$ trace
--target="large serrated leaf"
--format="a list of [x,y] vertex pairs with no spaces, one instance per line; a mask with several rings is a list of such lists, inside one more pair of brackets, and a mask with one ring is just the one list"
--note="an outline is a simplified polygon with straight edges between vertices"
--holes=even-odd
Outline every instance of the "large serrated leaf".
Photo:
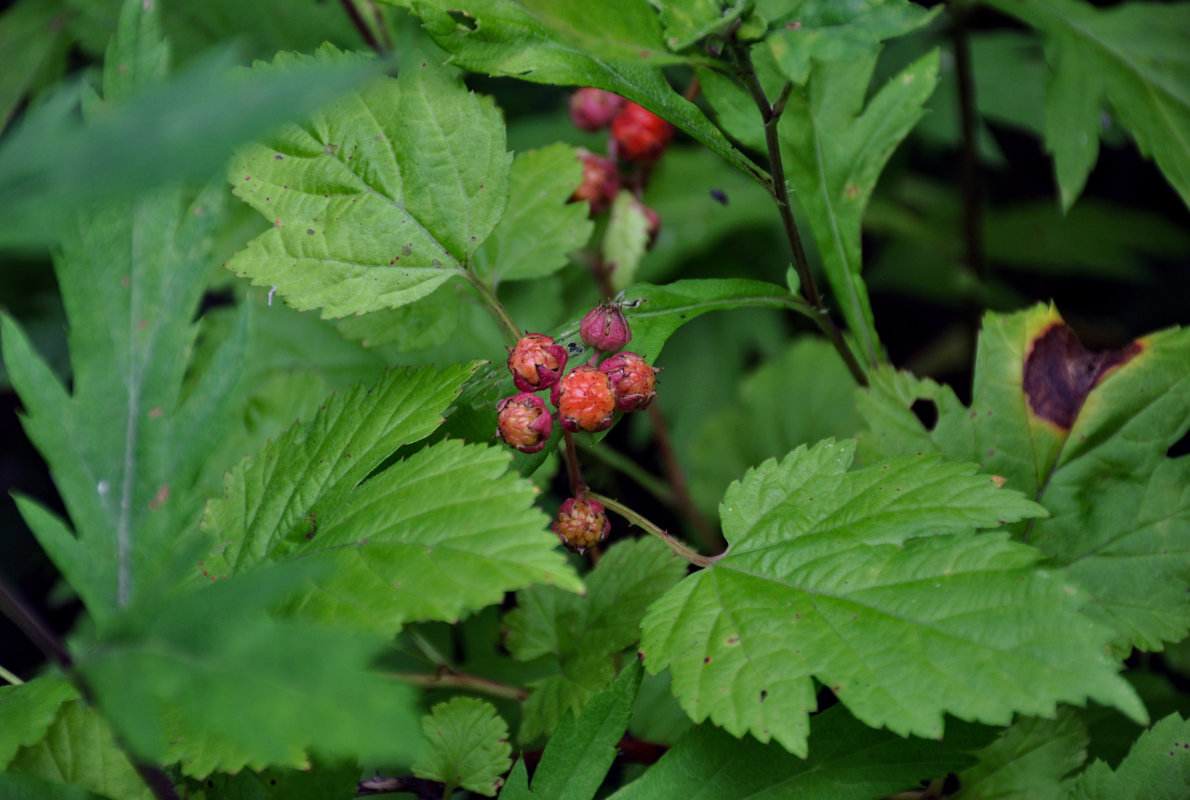
[[1102,10],[1080,0],[1037,0],[1027,3],[992,0],[992,5],[1043,31],[1047,36],[1047,54],[1053,71],[1046,97],[1046,144],[1053,154],[1063,208],[1069,208],[1079,196],[1098,155],[1102,109],[1106,100],[1135,139],[1142,154],[1152,157],[1184,202],[1190,205],[1190,61],[1185,44],[1190,28],[1190,3],[1129,3]]
[[[925,449],[979,462],[984,470],[1003,476],[1007,485],[1041,501],[1052,515],[1015,532],[1048,555],[1048,566],[1060,568],[1096,599],[1091,609],[1117,630],[1120,644],[1153,650],[1184,637],[1190,628],[1190,601],[1184,589],[1190,577],[1190,552],[1184,543],[1190,520],[1190,498],[1184,489],[1190,479],[1190,460],[1166,458],[1166,452],[1190,427],[1190,331],[1175,329],[1156,333],[1113,351],[1094,353],[1085,350],[1052,307],[1039,306],[1012,316],[986,316],[979,344],[971,408],[965,408],[948,388],[885,371],[874,372],[872,388],[861,392],[859,408],[873,430],[863,437],[865,451],[873,457]],[[909,409],[918,398],[935,402],[939,421],[927,432]]]
[[962,773],[959,779],[963,789],[963,797],[969,800],[987,800],[1018,796],[1027,796],[1036,800],[1064,800],[1069,795],[1063,784],[1065,778],[1084,764],[1089,737],[1086,724],[1074,710],[1065,707],[1053,720],[1026,717],[1018,720],[993,743],[973,754],[980,762]]
[[412,770],[417,777],[441,782],[445,785],[444,796],[450,796],[457,787],[490,797],[496,795],[503,782],[502,776],[511,766],[511,746],[507,743],[508,727],[491,704],[474,697],[456,697],[449,701],[435,705],[429,715],[423,718],[422,727],[430,748],[413,763]]
[[[297,309],[321,308],[324,317],[339,317],[401,306],[424,297],[468,265],[473,254],[492,231],[507,205],[510,156],[505,149],[504,123],[491,101],[468,92],[448,71],[427,59],[407,63],[398,79],[380,78],[345,96],[303,124],[287,126],[266,141],[243,148],[228,172],[236,193],[275,224],[229,261],[228,268],[260,285],[273,286]],[[314,57],[280,56],[270,69],[279,71],[309,63],[338,63],[351,58],[326,47]]]
[[43,676],[21,685],[0,687],[0,719],[3,723],[0,727],[0,769],[4,768],[22,746],[32,745],[42,738],[47,730],[57,717],[59,708],[63,703],[76,697],[77,691],[64,680],[55,676]]
[[1143,733],[1124,760],[1115,771],[1102,761],[1096,761],[1070,785],[1069,797],[1073,800],[1173,800],[1184,798],[1190,782],[1190,724],[1176,713],[1159,721],[1149,730]]
[[774,739],[796,754],[806,754],[809,712],[817,706],[812,676],[828,686],[860,721],[904,734],[940,737],[944,712],[966,719],[1006,725],[1013,712],[1052,714],[1058,703],[1092,698],[1143,719],[1145,711],[1104,650],[1108,629],[1078,613],[1078,589],[1034,567],[1041,554],[994,534],[975,535],[972,531],[1044,513],[1033,503],[975,472],[975,465],[946,463],[935,456],[912,456],[848,472],[855,444],[824,442],[759,466],[729,489],[720,512],[730,549],[709,568],[687,578],[652,606],[643,623],[642,646],[650,672],[671,667],[674,690],[693,720],[710,719],[736,736],[748,731],[762,741]]

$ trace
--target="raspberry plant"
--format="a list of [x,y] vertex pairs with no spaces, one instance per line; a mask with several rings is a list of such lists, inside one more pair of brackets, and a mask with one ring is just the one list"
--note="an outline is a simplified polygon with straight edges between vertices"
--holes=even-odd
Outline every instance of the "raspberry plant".
[[[1184,798],[1190,790],[1190,461],[1190,336],[1179,327],[1190,196],[1188,5],[1070,1],[605,0],[350,0],[285,4],[19,0],[0,15],[5,127],[0,143],[0,242],[12,266],[1,330],[5,375],[25,434],[53,481],[17,480],[3,572],[0,601],[10,621],[0,664],[0,796],[53,798],[343,798],[381,794],[523,798]],[[67,53],[97,69],[61,80]]]

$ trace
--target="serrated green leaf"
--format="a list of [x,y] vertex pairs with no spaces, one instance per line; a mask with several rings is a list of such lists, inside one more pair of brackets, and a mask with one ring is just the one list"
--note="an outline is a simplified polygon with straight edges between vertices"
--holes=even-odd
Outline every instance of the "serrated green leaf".
[[444,796],[449,796],[455,788],[462,788],[490,797],[495,796],[503,783],[502,776],[511,766],[507,726],[494,707],[481,699],[470,697],[456,697],[447,702],[434,705],[430,715],[423,717],[422,729],[430,745],[430,751],[422,754],[411,766],[416,777],[445,783]]
[[25,775],[7,772],[0,772],[0,795],[9,800],[113,800],[105,795],[100,795],[77,786],[63,784]]
[[546,277],[567,264],[567,255],[587,242],[593,229],[585,203],[567,203],[575,190],[582,182],[582,167],[575,148],[559,143],[540,149],[519,153],[512,163],[508,209],[489,237],[474,255],[474,271],[483,280],[493,286],[504,280],[521,280]]
[[[491,101],[468,92],[450,73],[427,58],[408,62],[399,79],[379,78],[346,95],[302,125],[288,125],[266,141],[243,147],[228,171],[235,192],[275,224],[229,261],[227,267],[257,285],[272,286],[297,309],[322,308],[323,317],[339,317],[397,307],[427,296],[465,266],[498,222],[507,202],[510,154],[506,152],[503,121]],[[360,60],[324,47],[315,57],[280,56],[267,71],[276,72],[313,64],[354,62]]]
[[620,190],[611,206],[608,225],[603,240],[603,251],[605,262],[609,271],[613,289],[620,291],[631,285],[647,247],[649,236],[649,223],[640,203],[629,191]]
[[1178,800],[1185,796],[1186,787],[1190,785],[1190,724],[1174,713],[1156,723],[1151,729],[1142,734],[1125,759],[1114,772],[1103,761],[1096,761],[1072,783],[1070,797],[1074,800]]
[[6,767],[7,771],[45,780],[57,784],[70,784],[108,797],[133,800],[151,800],[155,797],[126,755],[116,744],[108,726],[95,710],[76,699],[67,701],[59,707],[53,723],[40,741],[22,748]]
[[376,762],[412,758],[417,746],[413,690],[369,669],[384,643],[343,631],[269,618],[267,609],[308,582],[312,570],[264,570],[167,596],[126,612],[113,626],[113,633],[80,660],[78,666],[95,692],[95,702],[132,752],[152,763],[180,762],[184,774],[202,778],[211,772],[275,766],[308,767],[307,749],[328,756]]
[[868,87],[877,58],[870,56],[835,62],[815,62],[806,86],[793,90],[779,127],[789,183],[806,212],[837,304],[867,361],[879,361],[880,346],[866,288],[862,279],[861,226],[864,210],[882,170],[895,148],[921,117],[923,105],[932,93],[938,78],[938,52],[934,51],[911,64],[867,100]]
[[32,745],[39,741],[57,717],[59,708],[65,702],[78,696],[76,690],[63,679],[55,676],[45,676],[27,682],[21,685],[0,687],[0,743],[0,769],[4,769],[22,746]]
[[[947,387],[875,371],[872,386],[858,405],[873,431],[864,437],[865,449],[874,456],[925,449],[979,462],[983,470],[1004,477],[1005,484],[1041,501],[1052,515],[1015,532],[1048,555],[1048,564],[1087,589],[1096,602],[1088,608],[1117,630],[1121,646],[1160,649],[1162,641],[1178,641],[1190,630],[1190,600],[1183,589],[1190,578],[1190,552],[1181,543],[1190,515],[1190,500],[1183,488],[1190,477],[1190,461],[1165,458],[1165,453],[1190,427],[1190,333],[1178,328],[1154,334],[1106,355],[1084,351],[1052,307],[1041,306],[1010,316],[987,315],[980,339],[971,408],[964,408]],[[1053,371],[1026,396],[1024,379],[1027,359],[1046,335],[1063,337],[1040,363]],[[939,420],[932,431],[926,431],[908,408],[920,397],[936,402]],[[1062,426],[1038,415],[1043,403],[1053,404],[1060,391],[1067,395],[1055,405],[1069,415]],[[1084,385],[1086,399],[1061,377],[1063,369]]]
[[1185,203],[1190,204],[1190,90],[1190,62],[1184,44],[1190,28],[1190,3],[1131,3],[1103,11],[1079,0],[1040,0],[1026,4],[993,0],[992,5],[1043,31],[1047,36],[1046,49],[1053,73],[1047,89],[1046,144],[1054,159],[1063,208],[1069,208],[1081,193],[1087,177],[1098,157],[1102,108],[1108,102],[1123,125],[1133,135],[1142,154],[1153,159]]
[[458,326],[464,299],[460,286],[445,284],[417,302],[391,309],[385,309],[353,317],[346,317],[337,321],[336,327],[343,336],[359,341],[362,347],[369,348],[392,345],[402,352],[413,352],[436,346],[448,340]]
[[973,754],[980,762],[959,775],[964,797],[976,800],[1025,796],[1039,800],[1066,800],[1067,788],[1062,784],[1065,778],[1084,764],[1088,739],[1087,726],[1075,711],[1065,708],[1060,710],[1056,719],[1023,718],[1018,720],[993,743]]
[[[514,0],[468,0],[463,9],[453,0],[410,0],[409,4],[437,43],[453,55],[455,63],[471,71],[557,85],[590,86],[615,92],[666,118],[744,173],[763,183],[766,174],[733,146],[693,103],[671,87],[660,67],[666,61],[687,61],[686,57],[668,53],[656,30],[656,21],[627,35],[632,40],[648,31],[652,45],[643,58],[640,48],[614,51],[623,58],[598,57],[585,49],[590,40],[578,45],[569,37],[580,30],[584,37],[604,38],[601,30],[622,31],[625,21],[639,13],[643,2],[620,0],[614,3],[553,3],[546,0],[519,3]],[[607,28],[586,28],[583,22],[565,21],[561,26],[554,23],[572,16],[577,20],[609,18]],[[629,17],[616,18],[621,6],[636,6]]]
[[581,653],[566,660],[562,665],[562,673],[528,683],[530,695],[522,706],[522,718],[517,740],[524,744],[532,743],[540,737],[550,737],[567,716],[580,714],[588,702],[616,676],[614,660],[603,654],[587,654]]
[[727,491],[721,511],[729,551],[709,568],[689,577],[653,605],[643,622],[642,647],[651,673],[670,666],[678,698],[694,721],[711,720],[737,736],[747,731],[762,741],[775,739],[795,754],[805,755],[809,713],[816,707],[812,676],[828,686],[860,721],[903,734],[942,736],[942,713],[993,724],[1007,724],[1013,712],[1051,714],[1058,703],[1093,698],[1143,719],[1144,710],[1103,649],[1109,631],[1078,612],[1078,589],[1034,568],[1040,554],[997,535],[971,532],[1043,513],[1037,505],[975,473],[975,465],[947,463],[928,455],[899,459],[849,472],[855,444],[827,442],[760,465]]
[[748,8],[749,4],[743,0],[649,0],[657,8],[664,31],[665,42],[673,51],[681,50],[694,44],[704,37],[730,27]]
[[679,797],[696,800],[745,797],[761,800],[795,797],[807,800],[868,800],[919,787],[922,781],[952,772],[972,762],[966,750],[980,742],[979,732],[948,723],[948,733],[943,741],[907,739],[865,726],[836,705],[813,718],[814,743],[807,758],[800,758],[771,745],[765,746],[749,737],[737,738],[708,724],[691,729],[645,775],[611,795],[612,800],[650,800],[661,797]]
[[5,52],[6,68],[0,76],[0,131],[8,124],[22,98],[32,89],[62,72],[65,67],[65,55],[71,43],[66,26],[61,25],[59,17],[66,11],[62,3],[31,0],[23,0],[6,9],[0,17],[0,52]]
[[797,84],[804,84],[809,76],[812,60],[827,62],[865,59],[878,53],[880,42],[909,33],[927,24],[940,13],[941,7],[928,10],[907,0],[860,0],[856,2],[840,3],[835,0],[803,0],[789,5],[793,7],[769,19],[770,32],[763,41],[785,76]]

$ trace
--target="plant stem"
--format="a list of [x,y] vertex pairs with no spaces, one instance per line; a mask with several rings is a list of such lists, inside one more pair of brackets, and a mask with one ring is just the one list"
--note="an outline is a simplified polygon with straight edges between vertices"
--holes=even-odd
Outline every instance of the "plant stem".
[[[0,576],[0,609],[42,652],[46,657],[60,668],[85,701],[92,703],[93,694],[85,679],[75,668],[73,659],[55,633],[25,601]],[[115,740],[157,800],[180,800],[169,777],[159,767],[141,762],[130,754],[118,734]]]
[[868,383],[866,373],[830,316],[816,285],[792,211],[779,140],[778,123],[793,89],[792,82],[785,82],[775,103],[771,105],[758,78],[747,48],[741,48],[742,55],[737,55],[737,61],[741,69],[741,76],[763,119],[770,176],[769,190],[776,203],[805,298],[816,313],[811,317],[842,358],[858,384],[865,387]]
[[572,496],[581,499],[587,488],[583,480],[579,466],[573,435],[570,431],[563,429],[563,436],[565,444],[564,460],[566,462]]
[[465,269],[459,269],[454,272],[474,287],[498,322],[503,326],[508,334],[511,343],[515,344],[523,334],[523,330],[519,328],[496,296],[492,289],[469,270]]
[[19,677],[2,666],[0,666],[0,677],[10,684],[16,686],[23,685],[24,681],[19,678]]
[[672,488],[662,479],[650,473],[630,458],[607,446],[599,446],[584,442],[576,442],[577,447],[585,453],[602,462],[610,468],[622,473],[651,494],[658,500],[669,507],[677,508],[677,503]]
[[371,48],[378,53],[383,53],[384,49],[372,30],[363,17],[356,6],[354,0],[340,0],[340,4],[344,9],[354,26],[368,45]]
[[629,507],[607,496],[592,492],[588,492],[588,497],[596,500],[628,521],[660,539],[678,555],[696,566],[707,567],[716,562],[720,556],[704,556],[698,553]]
[[387,676],[395,680],[429,689],[457,689],[475,692],[524,703],[528,696],[528,691],[525,689],[457,671],[447,667],[434,674],[406,673],[388,673]]
[[966,265],[981,279],[986,277],[986,265],[983,244],[983,229],[981,191],[978,165],[977,120],[974,79],[968,25],[970,10],[966,3],[952,3],[947,5],[952,18],[951,35],[953,41],[960,113],[962,153],[963,216]]
[[657,403],[653,402],[647,409],[654,433],[654,439],[667,477],[672,487],[675,501],[680,511],[692,524],[704,548],[711,551],[720,551],[727,545],[720,535],[710,524],[694,502],[689,492],[684,472],[674,450],[668,427]]

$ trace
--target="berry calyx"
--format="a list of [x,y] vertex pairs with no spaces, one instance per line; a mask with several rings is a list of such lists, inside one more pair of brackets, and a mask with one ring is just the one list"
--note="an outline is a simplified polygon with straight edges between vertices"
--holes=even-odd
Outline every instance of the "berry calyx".
[[582,164],[583,181],[570,197],[569,202],[589,202],[591,216],[601,213],[610,206],[620,188],[620,176],[615,162],[611,159],[594,154],[584,149],[579,149],[578,157]]
[[604,506],[597,501],[569,498],[561,506],[552,528],[565,546],[580,553],[606,539],[611,527]]
[[609,428],[613,423],[616,404],[616,398],[610,377],[594,366],[584,365],[574,369],[560,380],[551,390],[551,399],[558,411],[558,419],[563,428],[570,432],[597,432]]
[[609,125],[626,102],[624,98],[611,92],[591,87],[580,88],[572,94],[568,102],[569,115],[574,125],[581,130],[591,132],[596,131]]
[[673,136],[674,128],[669,122],[654,114],[636,103],[628,102],[611,123],[612,152],[618,158],[625,161],[650,161],[659,157],[666,148]]
[[627,320],[619,306],[609,303],[601,303],[585,315],[580,324],[580,336],[585,345],[607,352],[620,351],[631,339],[631,332]]
[[564,371],[568,355],[565,347],[558,345],[552,337],[537,333],[528,333],[518,341],[514,347],[510,348],[507,363],[516,387],[523,392],[532,392],[553,387],[558,381]]
[[632,411],[646,408],[656,396],[655,387],[657,369],[648,364],[640,355],[626,350],[603,361],[598,368],[609,377],[614,390],[616,411]]
[[518,450],[527,454],[536,453],[543,449],[552,432],[553,418],[540,397],[533,393],[523,392],[513,396],[502,399],[497,406],[497,436],[503,441]]

